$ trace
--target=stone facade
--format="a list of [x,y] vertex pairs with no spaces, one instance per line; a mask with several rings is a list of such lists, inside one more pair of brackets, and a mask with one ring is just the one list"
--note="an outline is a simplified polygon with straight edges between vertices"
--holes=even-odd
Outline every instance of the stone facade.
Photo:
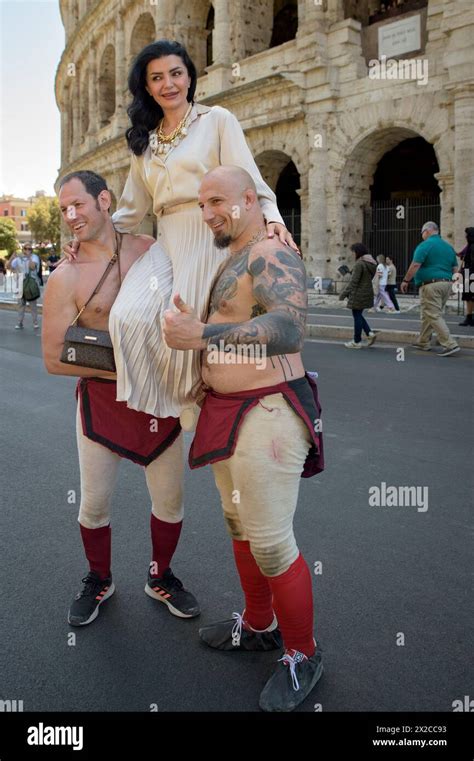
[[[370,203],[370,188],[379,160],[405,138],[421,136],[433,146],[439,168],[435,176],[441,189],[441,232],[458,250],[463,246],[465,226],[474,224],[474,7],[471,0],[430,0],[418,11],[415,0],[397,0],[408,4],[406,13],[365,27],[353,7],[364,7],[367,18],[381,4],[374,0],[357,3],[347,0],[298,0],[296,37],[270,48],[276,13],[294,4],[273,0],[214,0],[212,26],[208,0],[59,0],[67,44],[56,72],[56,96],[62,119],[62,158],[60,175],[79,168],[93,168],[106,178],[116,199],[120,197],[130,164],[123,134],[128,124],[127,72],[134,55],[148,42],[166,36],[186,45],[199,72],[196,100],[209,105],[220,104],[237,115],[263,176],[274,190],[282,169],[292,160],[300,176],[302,250],[310,276],[334,277],[338,267],[349,259],[349,245],[362,237],[363,207]],[[429,63],[429,81],[423,85],[412,79],[370,79],[368,55],[375,45],[376,26],[404,19],[419,14],[422,28],[422,43],[417,55]],[[151,215],[142,228],[151,231]]]

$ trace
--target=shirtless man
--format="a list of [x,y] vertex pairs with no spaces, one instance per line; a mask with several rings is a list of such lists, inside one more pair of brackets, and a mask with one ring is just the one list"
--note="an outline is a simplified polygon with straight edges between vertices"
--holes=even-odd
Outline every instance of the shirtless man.
[[93,292],[112,257],[119,250],[119,256],[98,292],[80,315],[78,326],[107,331],[109,314],[123,279],[134,262],[151,247],[155,239],[145,235],[116,235],[109,214],[111,196],[103,178],[91,171],[78,171],[67,175],[60,183],[59,200],[62,218],[81,243],[76,261],[62,263],[50,276],[45,294],[43,313],[43,355],[47,371],[53,374],[79,376],[76,424],[81,480],[81,502],[78,520],[90,571],[82,581],[84,585],[73,601],[68,617],[69,624],[76,626],[88,624],[97,617],[100,605],[114,593],[111,571],[111,546],[110,503],[117,476],[120,458],[125,457],[143,466],[152,503],[151,523],[152,555],[145,592],[151,597],[165,603],[172,614],[186,619],[199,614],[199,606],[195,598],[174,575],[169,566],[181,532],[183,512],[182,497],[183,462],[181,429],[177,418],[158,419],[128,408],[125,403],[116,401],[115,374],[60,361],[65,333]]
[[322,674],[321,654],[313,635],[313,603],[310,571],[296,545],[292,523],[297,501],[300,476],[308,477],[323,470],[322,437],[315,432],[320,430],[320,411],[315,380],[305,373],[300,353],[304,339],[307,306],[306,273],[300,257],[280,242],[268,239],[252,177],[239,167],[221,166],[205,175],[199,191],[199,204],[219,248],[229,247],[230,255],[221,267],[212,286],[207,324],[200,321],[192,308],[175,295],[174,303],[178,311],[168,310],[164,316],[164,336],[170,348],[203,350],[202,375],[207,389],[189,459],[191,468],[212,463],[245,599],[244,614],[200,629],[200,637],[208,646],[222,650],[269,650],[284,647],[284,654],[260,696],[260,707],[267,711],[290,711],[306,698]]

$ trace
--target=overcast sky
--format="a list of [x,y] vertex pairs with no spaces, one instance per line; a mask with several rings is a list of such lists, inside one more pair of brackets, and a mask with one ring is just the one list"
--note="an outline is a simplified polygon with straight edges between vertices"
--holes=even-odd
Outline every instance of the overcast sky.
[[0,0],[0,103],[1,113],[0,138],[0,194],[7,193],[22,197],[33,195],[36,190],[45,190],[48,195],[54,195],[54,184],[60,164],[60,119],[54,96],[54,80],[56,69],[65,45],[65,36],[57,0]]

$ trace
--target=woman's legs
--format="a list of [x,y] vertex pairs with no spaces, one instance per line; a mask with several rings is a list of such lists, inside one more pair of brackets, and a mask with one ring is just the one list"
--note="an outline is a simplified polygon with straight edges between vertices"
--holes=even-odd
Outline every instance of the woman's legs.
[[392,284],[393,285],[388,285],[386,286],[386,290],[394,306],[397,311],[401,311],[395,294],[395,290],[396,286]]

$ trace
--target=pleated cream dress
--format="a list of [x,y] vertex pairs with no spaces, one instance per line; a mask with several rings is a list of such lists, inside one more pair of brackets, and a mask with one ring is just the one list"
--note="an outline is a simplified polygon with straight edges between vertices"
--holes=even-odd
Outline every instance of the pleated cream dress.
[[197,202],[199,185],[205,173],[220,165],[235,165],[245,168],[252,176],[255,182],[262,211],[267,221],[284,223],[277,209],[275,195],[264,181],[253,158],[238,120],[230,111],[219,106],[209,107],[194,103],[188,119],[188,134],[165,156],[155,156],[149,145],[142,156],[131,155],[131,167],[123,193],[112,219],[119,232],[135,232],[151,205],[158,218],[158,240],[129,270],[110,313],[109,324],[117,368],[117,400],[126,402],[128,407],[159,417],[178,416],[193,405],[200,382],[200,352],[169,349],[162,337],[161,320],[165,309],[172,308],[171,299],[176,292],[204,318],[212,280],[221,262],[229,255],[229,251],[215,248],[213,233],[204,222]]

